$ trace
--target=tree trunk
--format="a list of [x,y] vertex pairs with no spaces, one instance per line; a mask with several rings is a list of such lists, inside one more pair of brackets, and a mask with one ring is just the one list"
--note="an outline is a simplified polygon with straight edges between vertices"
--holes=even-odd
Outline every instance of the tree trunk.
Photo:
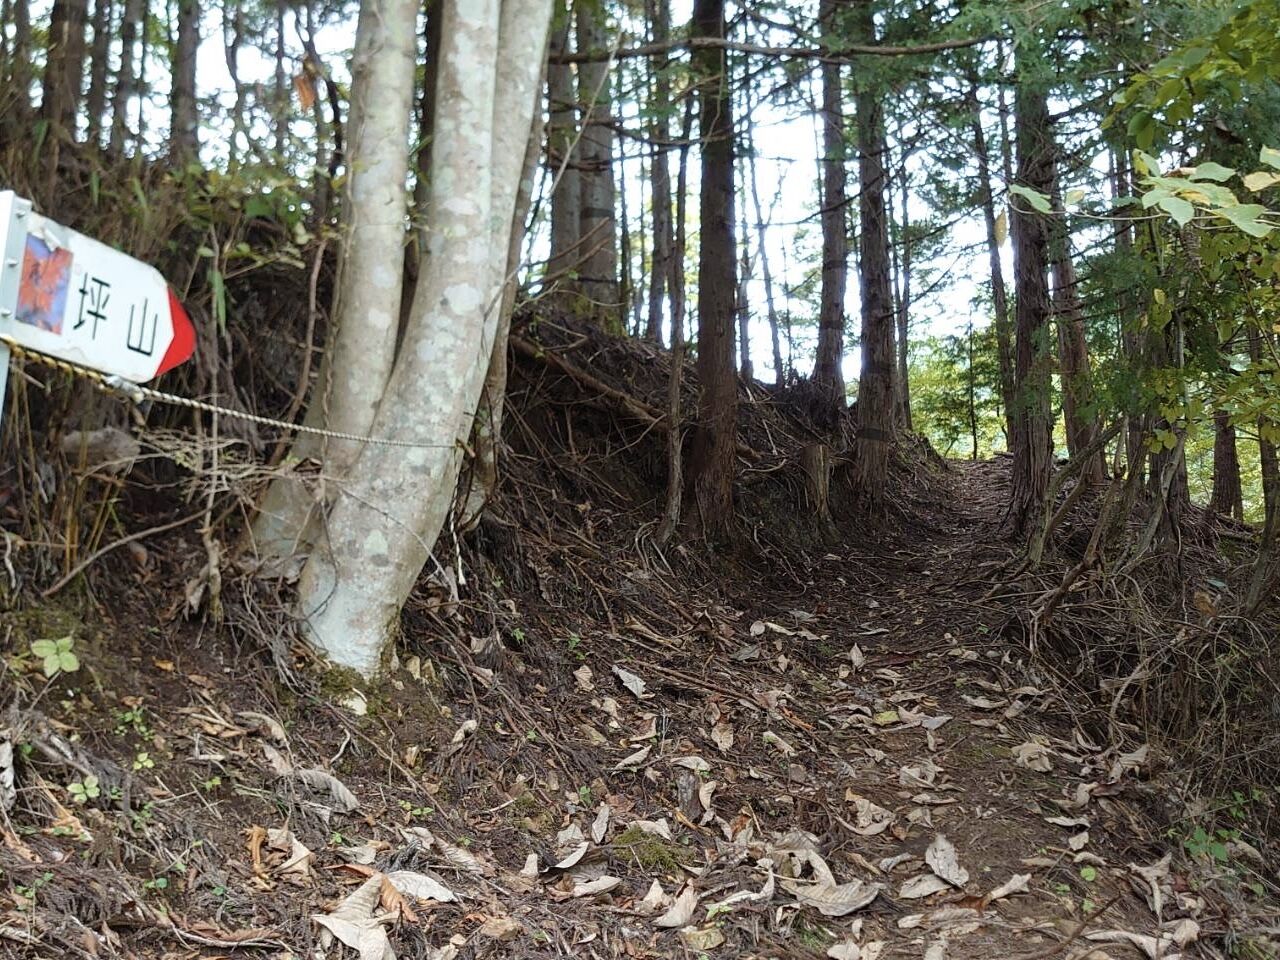
[[1007,229],[1007,221],[996,213],[991,181],[990,159],[979,105],[976,80],[971,80],[969,96],[972,114],[971,128],[978,169],[979,186],[985,223],[1000,384],[1000,397],[1004,411],[1006,439],[1011,443],[1013,433],[1012,418],[1015,405],[1014,392],[1014,360],[1008,301],[1000,249],[1003,243],[1002,225]]
[[472,438],[473,457],[469,466],[468,482],[464,484],[465,501],[458,511],[458,528],[465,531],[473,527],[496,490],[499,478],[498,458],[503,426],[509,366],[508,361],[510,324],[519,287],[518,274],[544,134],[541,111],[535,109],[519,183],[503,282],[498,329],[494,338],[479,409],[474,422]]
[[546,279],[569,291],[576,288],[575,274],[582,254],[580,228],[581,193],[576,106],[572,71],[569,65],[555,62],[555,58],[569,50],[569,16],[565,2],[560,2],[556,14],[556,25],[550,40],[551,61],[548,66],[548,100],[547,165],[552,178],[550,255],[546,270]]
[[170,146],[171,157],[182,163],[197,158],[199,149],[198,130],[199,117],[196,84],[197,53],[200,41],[199,30],[200,9],[199,0],[177,0],[177,35],[172,72]]
[[239,56],[244,37],[244,17],[241,0],[227,0],[223,9],[223,37],[224,57],[233,86],[235,99],[231,119],[232,127],[228,143],[228,166],[233,169],[239,164],[241,138],[246,135],[245,126],[246,90],[239,73]]
[[54,0],[50,17],[47,60],[45,69],[41,107],[41,117],[57,128],[59,136],[75,140],[77,115],[81,94],[85,53],[86,0]]
[[899,170],[902,198],[900,233],[901,253],[901,294],[897,307],[897,377],[895,383],[895,402],[897,422],[909,432],[913,430],[909,376],[909,327],[911,302],[912,258],[912,246],[910,234],[909,198],[910,180],[906,165],[907,155],[904,151]]
[[738,322],[738,366],[739,376],[746,385],[755,380],[750,347],[750,311],[748,285],[752,270],[751,256],[747,240],[748,232],[744,221],[741,225],[743,235],[736,289],[736,310]]
[[[881,509],[888,479],[889,454],[894,437],[895,320],[890,275],[890,259],[885,196],[886,180],[884,166],[886,143],[880,90],[866,86],[856,96],[859,172],[861,317],[862,321],[861,368],[857,401],[857,449],[852,477],[857,496],[873,511]],[[875,29],[869,0],[859,0],[860,38],[874,42]]]
[[[338,266],[328,350],[306,415],[308,425],[360,436],[369,435],[392,370],[401,305],[407,196],[404,188],[408,167],[407,147],[416,61],[416,0],[365,0],[360,11],[352,67],[350,148],[351,158],[343,206],[344,236]],[[296,478],[285,476],[270,486],[253,531],[259,556],[272,562],[288,556],[309,544],[316,534],[307,528],[316,503]],[[297,464],[316,457],[332,481],[344,477],[363,449],[360,443],[302,434],[294,445],[291,459]]]
[[110,45],[113,8],[113,0],[95,0],[92,28],[92,40],[90,58],[90,78],[86,104],[88,131],[88,142],[95,147],[100,147],[101,134],[106,113],[107,93],[107,76],[109,67]]
[[1236,430],[1226,410],[1216,410],[1214,416],[1213,483],[1209,509],[1239,520],[1243,520],[1243,504],[1241,480],[1237,446]]
[[290,93],[285,68],[286,47],[285,16],[289,0],[276,0],[275,14],[274,85],[272,93],[272,122],[277,160],[282,169],[287,167],[287,154],[289,142]]
[[[667,113],[670,106],[670,85],[664,62],[650,61],[651,78],[650,137],[653,142],[650,157],[653,250],[645,338],[661,346],[663,308],[672,254],[671,189],[667,142],[670,138],[670,125]],[[670,13],[668,0],[646,0],[645,7],[653,42],[666,43],[670,30]]]
[[[1278,433],[1276,421],[1261,414],[1257,422],[1261,474],[1264,504],[1264,521],[1258,553],[1253,565],[1250,584],[1243,610],[1245,616],[1255,616],[1267,600],[1273,600],[1275,591],[1273,570],[1278,536],[1280,532],[1280,457],[1277,453],[1276,439]],[[1267,330],[1253,330],[1249,338],[1251,358],[1255,364],[1261,359],[1263,340],[1272,338]]]
[[[418,446],[366,445],[352,469],[323,528],[329,547],[312,552],[299,583],[299,602],[311,640],[339,663],[368,675],[376,672],[397,624],[399,612],[416,581],[449,515],[466,439],[470,435],[499,326],[500,305],[526,141],[534,115],[551,12],[551,0],[444,0],[441,53],[430,177],[432,224],[428,249],[400,352],[370,433]],[[390,26],[411,41],[415,30],[411,21]]]
[[131,100],[136,87],[134,72],[134,51],[140,27],[145,17],[145,0],[126,0],[121,25],[121,51],[112,103],[112,120],[110,142],[110,151],[116,155],[122,154],[128,130],[128,114]]
[[[1070,247],[1070,237],[1066,221],[1062,220],[1054,226],[1052,271],[1053,283],[1052,308],[1058,336],[1058,354],[1065,433],[1069,455],[1074,458],[1091,445],[1096,433],[1096,424],[1092,416],[1092,382],[1083,308]],[[1079,475],[1079,482],[1089,484],[1101,483],[1105,476],[1105,451],[1100,451],[1092,456]],[[1055,184],[1054,202],[1061,207],[1060,193]]]
[[773,364],[775,377],[775,387],[781,391],[785,382],[785,371],[781,351],[779,324],[774,297],[773,282],[766,247],[766,227],[759,195],[753,138],[751,136],[751,123],[749,115],[745,120],[748,138],[752,140],[748,150],[749,177],[751,193],[756,223],[757,245],[765,295],[766,309],[770,330]]
[[33,75],[31,69],[31,26],[29,0],[12,0],[11,14],[13,25],[13,40],[9,76],[9,85],[14,93],[14,105],[15,119],[20,121],[31,113],[31,84]]
[[684,273],[685,267],[688,161],[694,104],[693,97],[686,93],[679,152],[676,197],[676,216],[671,257],[669,261],[672,328],[667,414],[670,427],[667,438],[668,474],[664,514],[655,536],[659,544],[666,544],[680,524],[684,491],[683,468],[683,437],[681,394],[685,361],[685,325],[686,297]]
[[[1051,314],[1047,272],[1049,218],[1032,210],[1024,199],[1015,203],[1012,219],[1015,264],[1016,340],[1014,395],[1011,415],[1013,464],[1011,516],[1018,530],[1040,513],[1052,469],[1049,320]],[[1052,189],[1054,152],[1046,94],[1044,87],[1028,83],[1018,86],[1014,100],[1018,183],[1048,196]]]
[[[821,426],[833,430],[845,408],[845,387],[842,370],[844,350],[844,312],[849,252],[847,217],[845,126],[840,62],[825,59],[821,65],[823,150],[820,201],[821,206],[822,258],[818,337],[812,381],[816,400],[815,418]],[[821,0],[819,11],[821,29],[829,38],[836,30],[835,18],[844,5],[842,0]]]
[[[736,448],[737,390],[734,360],[734,331],[736,278],[734,228],[734,144],[727,56],[724,48],[700,47],[693,52],[693,65],[698,86],[699,120],[702,160],[699,219],[701,229],[698,274],[698,342],[697,371],[701,387],[698,422],[694,435],[691,462],[692,483],[705,534],[715,539],[728,535],[733,527],[733,488]],[[724,0],[695,0],[690,34],[696,37],[723,38],[726,34]]]
[[[617,333],[624,332],[624,317],[619,280],[618,225],[615,210],[615,186],[613,160],[612,97],[608,61],[595,61],[578,65],[578,100],[584,111],[580,151],[581,162],[580,193],[581,291],[591,306],[592,313],[606,330]],[[593,3],[579,2],[574,5],[578,50],[599,50],[608,46],[602,8]]]

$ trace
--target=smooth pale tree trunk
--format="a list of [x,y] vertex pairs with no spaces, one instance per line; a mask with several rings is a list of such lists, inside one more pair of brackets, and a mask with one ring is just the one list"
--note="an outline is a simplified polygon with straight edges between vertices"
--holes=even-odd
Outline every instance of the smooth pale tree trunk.
[[200,41],[199,30],[200,8],[198,0],[177,0],[178,24],[173,64],[170,103],[171,116],[170,139],[170,150],[173,157],[184,161],[196,158],[199,150],[198,127],[199,123],[196,84],[197,53]]
[[[694,50],[693,65],[698,86],[699,122],[702,157],[699,208],[700,237],[698,276],[698,351],[696,367],[700,384],[698,423],[692,438],[691,481],[705,535],[715,540],[728,536],[734,524],[733,495],[736,450],[737,396],[734,350],[736,292],[733,127],[726,51],[708,47]],[[724,0],[695,0],[691,28],[692,36],[723,38],[726,32]]]
[[442,5],[442,55],[439,69],[430,182],[428,250],[398,357],[370,432],[420,446],[367,445],[351,470],[322,529],[328,548],[313,550],[299,583],[299,604],[309,638],[335,662],[368,675],[376,673],[397,627],[399,612],[424,567],[449,515],[466,441],[471,432],[500,321],[500,307],[521,169],[536,103],[551,12],[551,0],[447,0]]
[[1011,422],[1014,406],[1014,368],[1012,334],[1008,298],[1000,251],[1007,232],[1007,214],[997,215],[991,183],[990,157],[978,97],[976,81],[971,81],[969,100],[972,113],[971,129],[978,170],[979,190],[981,194],[988,256],[1002,406],[1004,411],[1006,439],[1010,442],[1014,431]]
[[113,0],[95,0],[92,24],[92,40],[90,54],[90,76],[86,104],[88,132],[88,141],[96,147],[100,145],[100,139],[105,119],[107,96],[107,79],[113,9]]
[[1212,493],[1209,505],[1210,509],[1238,520],[1243,520],[1243,500],[1236,432],[1227,410],[1217,410],[1214,414],[1214,436]]
[[47,59],[45,68],[40,115],[57,128],[66,139],[75,139],[77,111],[80,103],[85,53],[86,0],[55,0],[50,16]]
[[[614,144],[610,64],[607,60],[578,64],[578,100],[584,112],[579,152],[580,160],[580,289],[590,305],[591,314],[606,329],[616,333],[623,332],[624,314],[619,276],[618,225],[615,209]],[[600,50],[608,46],[603,12],[598,0],[581,0],[574,4],[578,50]]]
[[121,25],[121,52],[112,101],[112,111],[110,149],[114,155],[123,152],[125,139],[129,132],[128,115],[131,100],[136,87],[134,71],[134,55],[140,26],[145,15],[145,0],[126,0]]
[[479,408],[473,425],[472,448],[474,452],[464,486],[466,500],[459,511],[458,528],[466,531],[475,525],[496,490],[499,478],[499,450],[502,432],[509,367],[508,344],[510,325],[518,291],[518,273],[544,133],[541,110],[537,110],[533,118],[517,195],[504,276],[498,328],[493,343]]
[[570,65],[556,62],[556,58],[569,50],[569,13],[565,2],[558,4],[549,46],[551,57],[547,73],[548,108],[547,167],[552,179],[550,255],[544,279],[567,291],[575,289],[578,264],[583,253],[580,242],[581,191],[578,148],[579,144],[573,74]]
[[[845,124],[840,62],[825,59],[821,65],[822,108],[821,112],[823,157],[821,161],[822,181],[820,218],[822,239],[822,255],[818,339],[812,380],[816,402],[815,417],[822,426],[832,430],[845,409],[845,387],[842,369],[844,352],[845,300],[849,253],[847,217]],[[819,12],[822,29],[830,35],[836,28],[834,21],[843,5],[842,0],[822,0]]]
[[[402,294],[409,136],[416,60],[415,26],[418,6],[415,0],[365,0],[360,12],[352,69],[351,152],[343,206],[345,218],[328,350],[306,414],[306,424],[358,436],[369,435],[393,366]],[[306,550],[313,537],[307,527],[319,504],[294,477],[286,476],[270,485],[253,530],[260,559],[273,562]],[[301,434],[291,450],[291,463],[319,459],[325,477],[336,482],[344,477],[362,449],[360,443]]]
[[[881,508],[888,480],[889,455],[894,438],[895,317],[890,275],[890,260],[885,197],[886,182],[884,158],[887,149],[880,90],[865,86],[856,97],[859,174],[861,318],[862,322],[861,363],[857,407],[857,448],[852,470],[855,493],[873,512]],[[871,4],[861,1],[858,10],[861,35],[868,40],[875,40]]]
[[[1013,432],[1012,520],[1019,529],[1040,512],[1052,469],[1050,394],[1050,370],[1052,353],[1049,341],[1050,301],[1047,274],[1050,218],[1031,209],[1024,199],[1014,204],[1012,223],[1015,261],[1016,339],[1014,401],[1011,413]],[[1014,101],[1018,182],[1048,197],[1052,189],[1054,152],[1046,92],[1041,85],[1026,83],[1018,87]]]
[[[650,124],[650,136],[653,143],[650,156],[653,250],[645,338],[661,345],[663,308],[672,253],[671,187],[667,145],[670,138],[670,124],[667,113],[670,107],[670,83],[666,73],[666,60],[650,60],[652,77],[650,110],[653,118]],[[670,15],[668,0],[645,0],[646,15],[651,27],[652,41],[663,44],[669,39]]]

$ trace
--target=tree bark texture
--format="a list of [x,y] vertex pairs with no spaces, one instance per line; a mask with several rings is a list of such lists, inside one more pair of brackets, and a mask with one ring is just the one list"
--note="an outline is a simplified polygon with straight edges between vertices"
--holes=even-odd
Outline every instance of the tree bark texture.
[[[1012,495],[1012,519],[1019,529],[1041,510],[1052,467],[1049,318],[1051,313],[1047,268],[1050,222],[1047,216],[1030,209],[1024,199],[1015,203],[1011,224],[1014,243],[1016,311],[1016,341],[1014,393],[1011,414],[1013,458]],[[1054,153],[1046,91],[1041,85],[1023,84],[1016,91],[1014,104],[1018,183],[1048,196],[1052,189]]]
[[[817,404],[816,418],[826,429],[833,429],[845,408],[845,387],[842,370],[844,351],[845,302],[849,252],[847,212],[845,122],[840,63],[826,59],[821,65],[823,154],[820,198],[821,210],[822,255],[818,337],[812,381]],[[831,34],[836,28],[834,21],[843,6],[842,0],[821,0],[819,15],[823,31]]]
[[[701,228],[698,274],[698,351],[696,368],[701,389],[691,462],[691,480],[705,534],[714,539],[729,535],[733,526],[733,484],[735,469],[737,386],[734,359],[734,329],[736,298],[734,164],[732,105],[726,51],[708,47],[695,50],[694,63],[698,94],[702,163],[699,220]],[[724,37],[726,28],[723,0],[695,0],[691,34],[704,37]]]
[[[855,495],[873,511],[881,509],[888,480],[889,457],[894,437],[895,318],[890,273],[890,257],[885,196],[886,182],[884,163],[886,144],[880,91],[866,86],[856,97],[859,174],[861,316],[862,320],[861,367],[857,403],[858,414],[856,455],[852,466]],[[870,3],[860,3],[861,38],[874,39],[874,26]]]
[[[610,66],[607,62],[592,62],[578,66],[578,100],[584,112],[579,153],[581,159],[580,182],[580,289],[590,305],[592,316],[597,317],[605,328],[616,333],[623,332],[624,319],[619,274],[618,225],[615,207],[615,187],[613,157],[614,142]],[[606,48],[608,39],[601,7],[590,0],[574,3],[578,50]]]

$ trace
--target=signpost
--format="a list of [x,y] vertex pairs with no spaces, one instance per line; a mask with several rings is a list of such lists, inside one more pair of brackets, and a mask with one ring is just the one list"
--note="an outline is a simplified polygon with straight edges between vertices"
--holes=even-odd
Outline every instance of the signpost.
[[[148,381],[187,360],[194,350],[195,332],[189,318],[157,269],[33,212],[30,202],[7,190],[0,193],[0,331],[23,347],[137,383]],[[10,348],[0,342],[0,412],[2,416]]]

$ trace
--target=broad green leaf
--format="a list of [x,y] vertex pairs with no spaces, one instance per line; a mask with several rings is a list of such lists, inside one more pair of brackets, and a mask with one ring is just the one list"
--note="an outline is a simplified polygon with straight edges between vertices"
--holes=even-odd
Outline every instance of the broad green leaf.
[[1168,196],[1160,199],[1159,206],[1164,210],[1181,226],[1185,226],[1194,218],[1195,208],[1191,203],[1179,197],[1173,196]]
[[1223,182],[1235,175],[1236,171],[1212,161],[1197,165],[1192,171],[1190,175],[1193,180],[1211,180],[1217,182]]
[[1173,196],[1172,192],[1160,186],[1149,191],[1142,196],[1142,206],[1147,209],[1161,203],[1165,199]]
[[1142,150],[1134,150],[1133,161],[1136,172],[1142,176],[1158,175],[1160,168],[1158,161],[1150,155]]
[[1280,182],[1280,174],[1263,171],[1258,171],[1243,176],[1243,182],[1247,189],[1251,191],[1256,192],[1266,189]]
[[1001,248],[1004,244],[1008,233],[1008,215],[1007,210],[1001,210],[995,221],[994,228],[996,245]]
[[1280,169],[1280,150],[1265,146],[1261,148],[1260,157],[1261,162],[1276,169]]
[[1065,196],[1065,202],[1068,204],[1074,204],[1078,203],[1084,199],[1086,195],[1086,190],[1079,188],[1069,190]]
[[1027,200],[1035,210],[1047,214],[1052,212],[1052,206],[1047,196],[1024,185],[1014,184],[1009,186],[1009,192]]
[[1244,204],[1239,206],[1218,208],[1213,212],[1223,217],[1248,235],[1259,238],[1268,236],[1274,227],[1260,221],[1260,217],[1268,212],[1266,208],[1257,204]]

